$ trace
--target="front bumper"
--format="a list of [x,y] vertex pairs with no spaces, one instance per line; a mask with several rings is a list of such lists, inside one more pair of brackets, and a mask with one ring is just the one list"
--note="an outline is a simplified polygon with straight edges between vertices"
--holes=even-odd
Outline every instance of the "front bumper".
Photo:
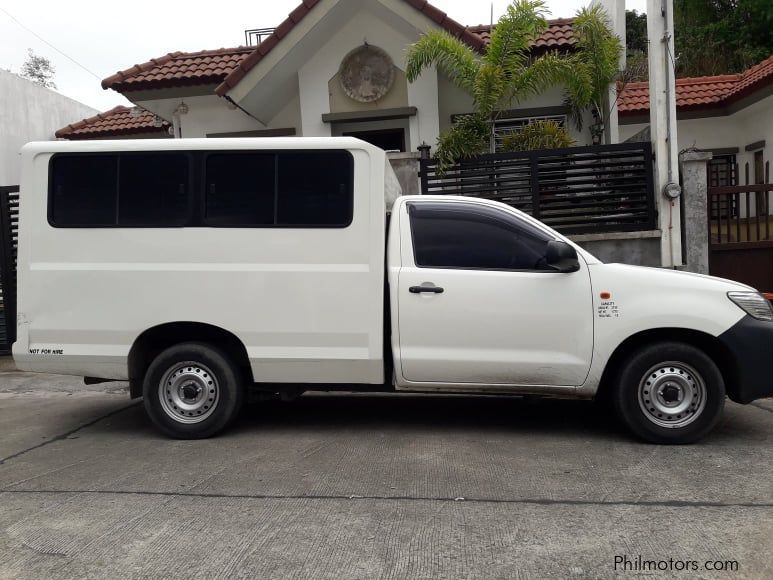
[[773,396],[773,322],[760,321],[748,315],[718,337],[730,355],[731,369],[730,384],[727,385],[728,395],[734,402],[746,404],[758,399]]

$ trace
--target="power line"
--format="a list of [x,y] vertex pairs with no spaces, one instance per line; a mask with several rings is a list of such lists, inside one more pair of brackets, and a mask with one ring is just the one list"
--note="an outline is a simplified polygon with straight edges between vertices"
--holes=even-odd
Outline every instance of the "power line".
[[2,7],[0,7],[0,11],[4,13],[17,24],[22,28],[34,36],[42,42],[63,56],[98,80],[102,80],[99,76],[85,66],[56,47],[21,22],[15,17]]

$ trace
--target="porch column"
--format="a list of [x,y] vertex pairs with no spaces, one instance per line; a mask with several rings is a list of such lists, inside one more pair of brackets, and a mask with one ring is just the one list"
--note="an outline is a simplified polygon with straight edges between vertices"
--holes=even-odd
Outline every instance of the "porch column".
[[700,151],[689,151],[681,154],[680,161],[683,190],[684,232],[684,242],[685,270],[696,273],[709,274],[709,246],[708,213],[707,176],[707,162],[712,159],[712,153]]

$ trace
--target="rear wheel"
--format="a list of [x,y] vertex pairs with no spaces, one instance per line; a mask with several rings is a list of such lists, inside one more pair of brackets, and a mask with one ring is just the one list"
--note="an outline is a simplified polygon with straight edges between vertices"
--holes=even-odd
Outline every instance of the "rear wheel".
[[149,417],[163,432],[172,437],[184,439],[199,439],[214,435],[229,425],[236,417],[244,402],[244,386],[238,370],[225,353],[212,345],[191,342],[173,346],[163,351],[153,360],[145,376],[143,387],[144,404]]
[[613,397],[614,406],[623,423],[637,436],[649,442],[667,444],[681,444],[694,442],[704,436],[715,426],[721,415],[725,398],[725,385],[719,369],[703,351],[687,343],[665,342],[646,346],[634,352],[620,371]]

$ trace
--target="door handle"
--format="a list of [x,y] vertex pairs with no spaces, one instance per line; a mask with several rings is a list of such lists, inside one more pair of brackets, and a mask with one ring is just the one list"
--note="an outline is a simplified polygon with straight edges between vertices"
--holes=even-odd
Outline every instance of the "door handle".
[[444,292],[444,289],[442,287],[432,286],[412,286],[408,289],[410,293],[418,294],[421,293],[430,293],[439,294]]

